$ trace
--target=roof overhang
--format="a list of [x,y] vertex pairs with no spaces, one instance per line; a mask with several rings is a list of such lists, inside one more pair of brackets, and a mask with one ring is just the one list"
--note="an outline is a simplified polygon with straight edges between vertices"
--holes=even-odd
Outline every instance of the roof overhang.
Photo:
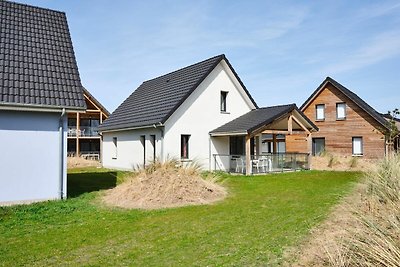
[[66,107],[62,106],[58,107],[52,106],[29,105],[18,105],[6,103],[0,103],[0,110],[15,111],[36,112],[43,112],[58,113],[63,111],[61,110],[65,110],[65,112],[73,112],[84,113],[86,109],[82,108]]
[[245,131],[241,132],[222,132],[214,133],[210,133],[209,132],[210,136],[214,137],[223,136],[240,136],[247,135],[247,132]]
[[101,125],[100,124],[99,131],[99,132],[104,133],[113,132],[117,132],[133,130],[146,129],[153,128],[157,128],[162,127],[165,125],[161,123],[159,123],[155,124],[142,126],[138,126],[126,127],[122,126],[117,128],[105,129],[101,129]]
[[288,105],[280,112],[269,118],[267,113],[257,113],[257,110],[252,111],[228,123],[221,127],[222,128],[227,125],[234,125],[236,124],[241,125],[238,121],[244,121],[249,120],[247,114],[254,114],[249,116],[265,116],[267,117],[263,120],[255,120],[258,122],[253,125],[247,124],[247,128],[237,127],[232,127],[232,130],[228,131],[220,129],[213,130],[209,134],[214,137],[219,136],[224,136],[247,135],[254,136],[262,133],[267,130],[272,131],[291,134],[295,131],[298,132],[304,132],[308,134],[315,131],[319,130],[317,126],[306,117],[304,113],[299,110],[295,104]]

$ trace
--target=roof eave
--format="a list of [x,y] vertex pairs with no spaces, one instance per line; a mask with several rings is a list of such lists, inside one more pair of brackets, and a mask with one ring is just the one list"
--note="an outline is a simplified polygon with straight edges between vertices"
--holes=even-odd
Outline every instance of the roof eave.
[[132,127],[126,126],[120,126],[113,128],[115,127],[102,127],[102,125],[100,125],[98,129],[100,133],[101,132],[115,132],[133,130],[144,129],[153,128],[162,127],[165,125],[160,122],[161,123],[150,124],[152,125],[134,126],[130,126]]
[[209,133],[211,137],[226,136],[239,136],[246,135],[249,133],[246,131],[231,131],[229,132],[211,132]]
[[0,110],[16,111],[20,111],[41,112],[59,112],[64,109],[65,109],[66,112],[74,112],[83,113],[87,110],[86,109],[85,107],[80,107],[60,106],[54,106],[34,105],[27,105],[29,104],[22,105],[7,103],[0,103]]

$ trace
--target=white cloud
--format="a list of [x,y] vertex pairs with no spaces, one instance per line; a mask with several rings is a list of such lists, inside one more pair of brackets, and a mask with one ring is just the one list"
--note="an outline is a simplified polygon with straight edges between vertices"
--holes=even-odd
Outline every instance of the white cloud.
[[377,4],[371,5],[360,10],[355,16],[361,19],[369,19],[387,15],[396,11],[400,10],[400,2],[382,3],[380,0]]
[[340,62],[332,65],[328,66],[325,71],[327,73],[334,73],[332,74],[353,70],[358,69],[377,63],[386,59],[395,57],[400,55],[400,31],[389,31],[391,32],[386,32],[374,38],[369,42],[353,53],[349,54],[347,58]]

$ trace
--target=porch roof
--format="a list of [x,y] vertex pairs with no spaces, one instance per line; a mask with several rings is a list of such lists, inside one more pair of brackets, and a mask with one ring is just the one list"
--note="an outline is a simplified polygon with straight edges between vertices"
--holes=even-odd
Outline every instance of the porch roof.
[[[285,120],[291,113],[310,131],[318,131],[318,127],[307,118],[298,108],[295,104],[287,104],[289,105],[284,105],[260,108],[253,110],[209,132],[211,136],[238,135],[243,135],[250,134],[262,128],[273,130],[287,131],[288,125]],[[293,130],[302,129],[301,125],[293,124]],[[278,123],[282,121],[286,123]]]

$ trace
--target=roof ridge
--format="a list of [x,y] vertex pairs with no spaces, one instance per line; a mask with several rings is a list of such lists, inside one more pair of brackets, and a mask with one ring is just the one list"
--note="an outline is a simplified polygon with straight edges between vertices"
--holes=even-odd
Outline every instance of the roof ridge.
[[184,67],[182,67],[176,70],[170,72],[166,74],[161,75],[151,79],[143,81],[143,83],[144,83],[158,79],[172,74],[194,66],[198,64],[204,63],[204,62],[215,59],[219,57],[221,58],[221,60],[226,58],[224,53],[219,55],[215,56],[212,57],[201,61]]
[[286,107],[292,106],[296,106],[296,104],[294,103],[290,103],[292,104],[285,104],[270,106],[257,108],[260,109],[265,109],[270,108],[281,107],[288,106]]
[[66,14],[65,12],[61,11],[48,8],[40,7],[27,4],[23,3],[16,2],[7,0],[0,0],[0,2],[6,2],[4,3],[14,4],[27,7],[49,11],[65,14]]

